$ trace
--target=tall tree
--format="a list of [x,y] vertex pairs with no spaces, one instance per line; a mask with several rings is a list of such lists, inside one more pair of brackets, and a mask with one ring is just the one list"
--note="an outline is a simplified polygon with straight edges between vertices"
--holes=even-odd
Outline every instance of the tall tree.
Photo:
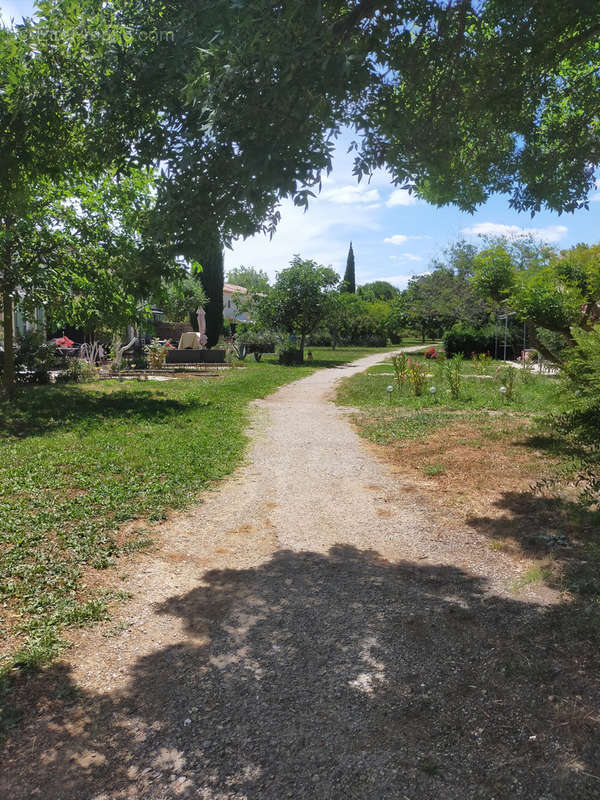
[[356,294],[355,262],[354,252],[353,250],[352,243],[351,241],[347,257],[346,268],[341,288],[341,291]]
[[197,252],[197,259],[202,268],[197,276],[200,281],[208,299],[205,309],[206,315],[206,325],[207,345],[210,349],[216,345],[223,329],[223,299],[224,277],[224,261],[222,245],[217,235],[214,234],[205,238],[201,250]]

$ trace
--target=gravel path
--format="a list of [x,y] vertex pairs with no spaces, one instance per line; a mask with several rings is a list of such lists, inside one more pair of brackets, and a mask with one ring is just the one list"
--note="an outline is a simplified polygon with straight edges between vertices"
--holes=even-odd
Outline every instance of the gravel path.
[[566,651],[564,641],[573,623],[553,592],[529,587],[517,592],[513,588],[524,567],[469,530],[444,530],[433,504],[375,457],[348,422],[348,412],[329,402],[336,382],[383,359],[372,355],[351,366],[319,371],[256,404],[248,463],[197,506],[159,527],[160,547],[123,567],[122,587],[134,594],[120,621],[81,634],[67,661],[51,669],[27,690],[37,695],[36,715],[7,743],[0,774],[0,797],[87,800],[198,798],[209,800],[392,798],[400,800],[493,798],[550,800],[598,798],[598,729],[591,735],[584,721],[597,699],[582,675],[585,652]]

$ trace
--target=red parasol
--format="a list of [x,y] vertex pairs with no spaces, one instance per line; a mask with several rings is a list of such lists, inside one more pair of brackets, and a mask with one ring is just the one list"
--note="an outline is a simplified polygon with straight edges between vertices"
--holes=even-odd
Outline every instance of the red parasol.
[[71,347],[75,344],[74,343],[69,337],[65,336],[58,338],[55,343],[57,347]]

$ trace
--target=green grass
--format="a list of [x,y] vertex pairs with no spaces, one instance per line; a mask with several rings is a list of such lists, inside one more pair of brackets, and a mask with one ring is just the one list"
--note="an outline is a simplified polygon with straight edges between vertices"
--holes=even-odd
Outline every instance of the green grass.
[[[508,402],[500,392],[501,381],[495,377],[495,366],[488,376],[478,377],[471,361],[464,362],[462,371],[463,377],[459,398],[452,399],[446,382],[440,375],[436,364],[426,360],[421,356],[410,356],[414,359],[422,361],[425,365],[429,375],[422,395],[416,397],[410,393],[407,386],[400,392],[392,375],[380,373],[393,372],[392,362],[379,365],[344,381],[338,392],[337,399],[340,404],[361,407],[376,408],[382,406],[395,408],[400,412],[477,410],[527,414],[561,410],[563,401],[558,380],[553,377],[534,375],[525,381],[519,372],[515,381],[513,398]],[[395,386],[391,398],[386,389],[390,384]],[[429,390],[432,385],[436,388],[435,398]]]
[[196,499],[200,491],[231,472],[244,454],[249,402],[320,367],[335,366],[379,351],[365,348],[312,348],[314,359],[310,366],[281,367],[268,357],[258,364],[250,357],[241,369],[234,369],[217,379],[185,379],[163,382],[111,381],[81,385],[20,388],[13,401],[0,400],[0,637],[17,633],[18,649],[0,659],[0,675],[15,667],[38,667],[53,659],[62,648],[61,629],[105,620],[112,596],[90,594],[82,583],[86,568],[104,569],[115,564],[119,555],[144,548],[153,542],[147,529],[139,529],[124,540],[114,534],[128,521],[139,518],[162,520],[170,509],[181,509]]

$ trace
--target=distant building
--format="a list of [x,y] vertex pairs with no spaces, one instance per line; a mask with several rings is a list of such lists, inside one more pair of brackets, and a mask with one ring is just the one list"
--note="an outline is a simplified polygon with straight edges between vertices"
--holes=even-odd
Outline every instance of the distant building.
[[246,295],[248,290],[244,287],[228,283],[224,283],[223,294],[223,312],[224,318],[230,322],[245,322],[249,320],[249,314],[246,312],[240,312],[234,299],[234,295]]

